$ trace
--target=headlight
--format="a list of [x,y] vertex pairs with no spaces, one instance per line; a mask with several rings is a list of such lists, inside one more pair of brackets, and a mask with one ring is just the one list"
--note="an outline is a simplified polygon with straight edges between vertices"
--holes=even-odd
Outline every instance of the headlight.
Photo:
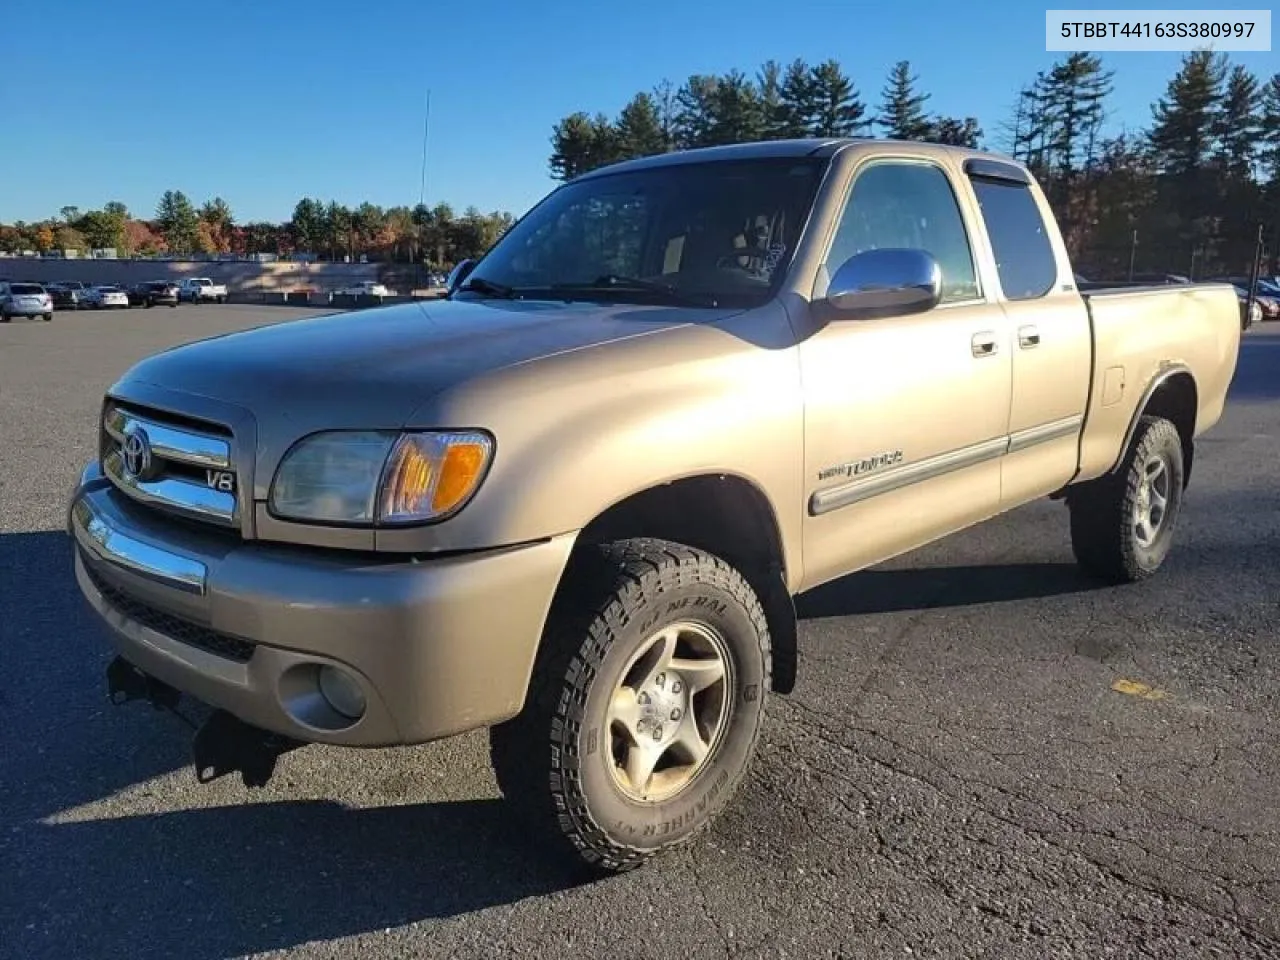
[[297,443],[286,455],[275,475],[270,498],[271,512],[288,520],[361,525],[413,523],[441,519],[461,509],[479,487],[492,458],[493,440],[480,432],[433,432],[343,431],[315,434]]

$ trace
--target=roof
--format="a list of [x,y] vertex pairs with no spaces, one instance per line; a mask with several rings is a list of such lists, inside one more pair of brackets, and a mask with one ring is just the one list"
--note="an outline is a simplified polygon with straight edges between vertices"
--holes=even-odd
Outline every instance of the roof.
[[[651,168],[715,161],[816,157],[829,158],[843,148],[858,144],[884,145],[899,142],[890,139],[861,137],[863,138],[806,138],[758,141],[674,151],[619,162],[583,173],[574,179],[583,180],[599,176]],[[900,141],[909,144],[915,149],[925,148],[962,154],[967,157],[983,158],[1010,163],[1009,158],[993,152],[917,141]]]

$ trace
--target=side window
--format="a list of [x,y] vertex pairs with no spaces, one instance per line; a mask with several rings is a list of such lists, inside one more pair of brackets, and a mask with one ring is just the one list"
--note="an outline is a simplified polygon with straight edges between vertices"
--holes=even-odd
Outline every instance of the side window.
[[942,302],[974,299],[980,295],[971,248],[955,195],[945,174],[934,166],[919,163],[883,162],[871,165],[857,176],[827,259],[827,272],[832,275],[848,258],[866,250],[886,248],[910,248],[926,250],[939,263],[942,274]]
[[1029,188],[1025,185],[1007,181],[974,178],[972,182],[992,246],[1001,286],[1008,300],[1037,299],[1051,290],[1057,277],[1057,265],[1049,238],[1037,203]]

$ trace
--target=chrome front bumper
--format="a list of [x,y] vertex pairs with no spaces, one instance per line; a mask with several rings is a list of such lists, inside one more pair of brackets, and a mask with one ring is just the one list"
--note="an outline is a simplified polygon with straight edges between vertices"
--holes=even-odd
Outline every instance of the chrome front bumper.
[[[68,530],[76,542],[75,571],[81,592],[105,622],[120,656],[158,680],[255,726],[299,740],[367,747],[421,742],[508,720],[522,708],[532,664],[550,603],[575,538],[569,534],[534,544],[427,561],[371,559],[366,555],[247,542],[214,527],[206,531],[137,504],[115,489],[94,465],[86,469],[69,503]],[[353,722],[318,707],[315,677],[323,664],[339,668],[356,678],[368,705],[364,715]]]

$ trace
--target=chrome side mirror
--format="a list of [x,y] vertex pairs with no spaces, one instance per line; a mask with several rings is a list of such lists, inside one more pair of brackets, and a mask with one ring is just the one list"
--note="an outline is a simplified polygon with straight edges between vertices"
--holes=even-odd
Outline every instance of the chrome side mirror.
[[927,311],[936,306],[941,298],[941,269],[934,257],[923,249],[870,249],[851,257],[838,268],[831,280],[826,296],[828,303],[841,313],[858,316],[879,317],[903,315]]
[[467,277],[477,265],[479,261],[474,259],[468,258],[457,263],[448,276],[446,283],[446,294],[451,295],[460,287]]

